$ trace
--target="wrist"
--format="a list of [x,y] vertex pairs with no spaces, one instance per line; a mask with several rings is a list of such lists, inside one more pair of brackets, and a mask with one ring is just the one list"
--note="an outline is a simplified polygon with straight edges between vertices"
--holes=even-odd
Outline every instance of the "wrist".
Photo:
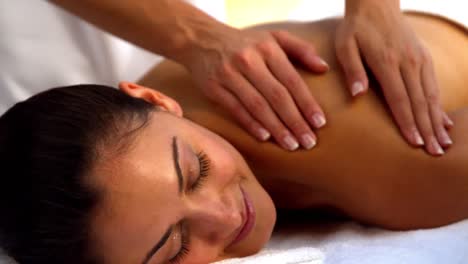
[[169,40],[165,45],[164,56],[188,67],[191,62],[198,59],[202,55],[210,51],[223,49],[222,44],[225,35],[231,33],[235,29],[218,21],[195,7],[185,4],[185,6],[178,8],[178,13],[174,14],[172,23],[167,29]]
[[188,24],[183,31],[183,37],[181,37],[180,45],[171,52],[170,58],[183,65],[189,70],[198,65],[208,57],[222,59],[223,55],[229,48],[227,44],[236,41],[238,30],[213,19],[212,21],[205,20],[203,21],[192,21]]
[[396,11],[400,10],[400,0],[346,0],[345,9],[345,15],[346,17],[362,15],[363,14],[370,15],[373,13],[389,12]]
[[222,44],[223,35],[227,32],[232,31],[232,28],[217,21],[208,21],[185,21],[186,23],[180,25],[180,34],[174,41],[174,45],[168,53],[168,57],[186,66],[202,54],[212,51],[218,51],[223,49]]

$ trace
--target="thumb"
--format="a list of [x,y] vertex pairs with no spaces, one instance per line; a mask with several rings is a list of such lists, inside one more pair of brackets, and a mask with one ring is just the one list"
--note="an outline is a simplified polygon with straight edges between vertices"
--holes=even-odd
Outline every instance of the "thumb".
[[352,96],[360,95],[366,92],[368,88],[368,80],[360,54],[358,46],[355,38],[352,38],[341,41],[337,41],[335,47],[338,60],[342,67],[344,71],[346,77],[348,89],[349,89]]

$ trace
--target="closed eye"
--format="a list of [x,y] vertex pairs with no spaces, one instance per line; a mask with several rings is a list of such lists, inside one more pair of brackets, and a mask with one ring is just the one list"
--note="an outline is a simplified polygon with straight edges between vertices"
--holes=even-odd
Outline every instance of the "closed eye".
[[192,185],[190,188],[191,191],[195,191],[199,189],[203,184],[209,174],[210,168],[210,161],[205,152],[201,151],[196,154],[199,164],[199,175],[197,179]]
[[168,261],[172,264],[178,264],[182,262],[189,253],[190,251],[190,243],[188,234],[187,225],[184,223],[179,224],[179,225],[181,240],[181,247],[177,254],[172,258]]

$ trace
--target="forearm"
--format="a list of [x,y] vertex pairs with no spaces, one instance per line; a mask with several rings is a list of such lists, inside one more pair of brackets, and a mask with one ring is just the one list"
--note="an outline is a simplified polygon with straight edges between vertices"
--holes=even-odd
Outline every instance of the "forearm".
[[162,55],[179,62],[183,61],[191,50],[199,48],[211,39],[215,38],[216,29],[221,30],[226,26],[193,6],[180,0],[117,0],[49,0],[57,5],[104,30],[154,53]]

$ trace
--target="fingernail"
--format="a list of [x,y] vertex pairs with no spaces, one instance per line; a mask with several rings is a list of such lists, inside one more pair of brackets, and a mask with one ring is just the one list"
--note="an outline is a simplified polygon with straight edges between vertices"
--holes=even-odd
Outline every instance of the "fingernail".
[[441,134],[442,143],[446,145],[452,145],[453,143],[453,142],[448,134],[444,128]]
[[324,126],[326,124],[326,120],[322,114],[318,113],[317,113],[312,116],[312,122],[316,128],[320,128]]
[[303,134],[301,138],[302,138],[302,144],[304,148],[308,149],[308,150],[313,148],[316,144],[316,141],[311,135],[307,134]]
[[328,69],[329,66],[327,62],[321,58],[319,56],[318,61],[318,63],[322,65],[323,66],[327,67]]
[[329,66],[327,62],[318,56],[315,56],[315,54],[312,58],[312,59],[314,62],[315,63],[319,64],[328,68]]
[[286,145],[288,149],[292,151],[297,149],[299,146],[298,142],[292,137],[292,136],[288,135],[284,137],[283,140]]
[[413,139],[416,144],[420,146],[424,145],[425,144],[423,139],[419,132],[417,130],[413,132]]
[[435,153],[439,155],[443,155],[445,153],[444,151],[440,145],[435,137],[432,137],[430,141],[431,141],[432,148],[434,149]]
[[354,82],[351,88],[352,96],[355,96],[360,93],[364,91],[364,86],[362,82],[356,81],[358,82]]
[[271,135],[267,130],[263,128],[259,128],[257,131],[257,134],[259,138],[263,141],[265,141],[269,139]]
[[447,124],[452,127],[454,126],[454,122],[449,118],[451,117],[446,116]]

